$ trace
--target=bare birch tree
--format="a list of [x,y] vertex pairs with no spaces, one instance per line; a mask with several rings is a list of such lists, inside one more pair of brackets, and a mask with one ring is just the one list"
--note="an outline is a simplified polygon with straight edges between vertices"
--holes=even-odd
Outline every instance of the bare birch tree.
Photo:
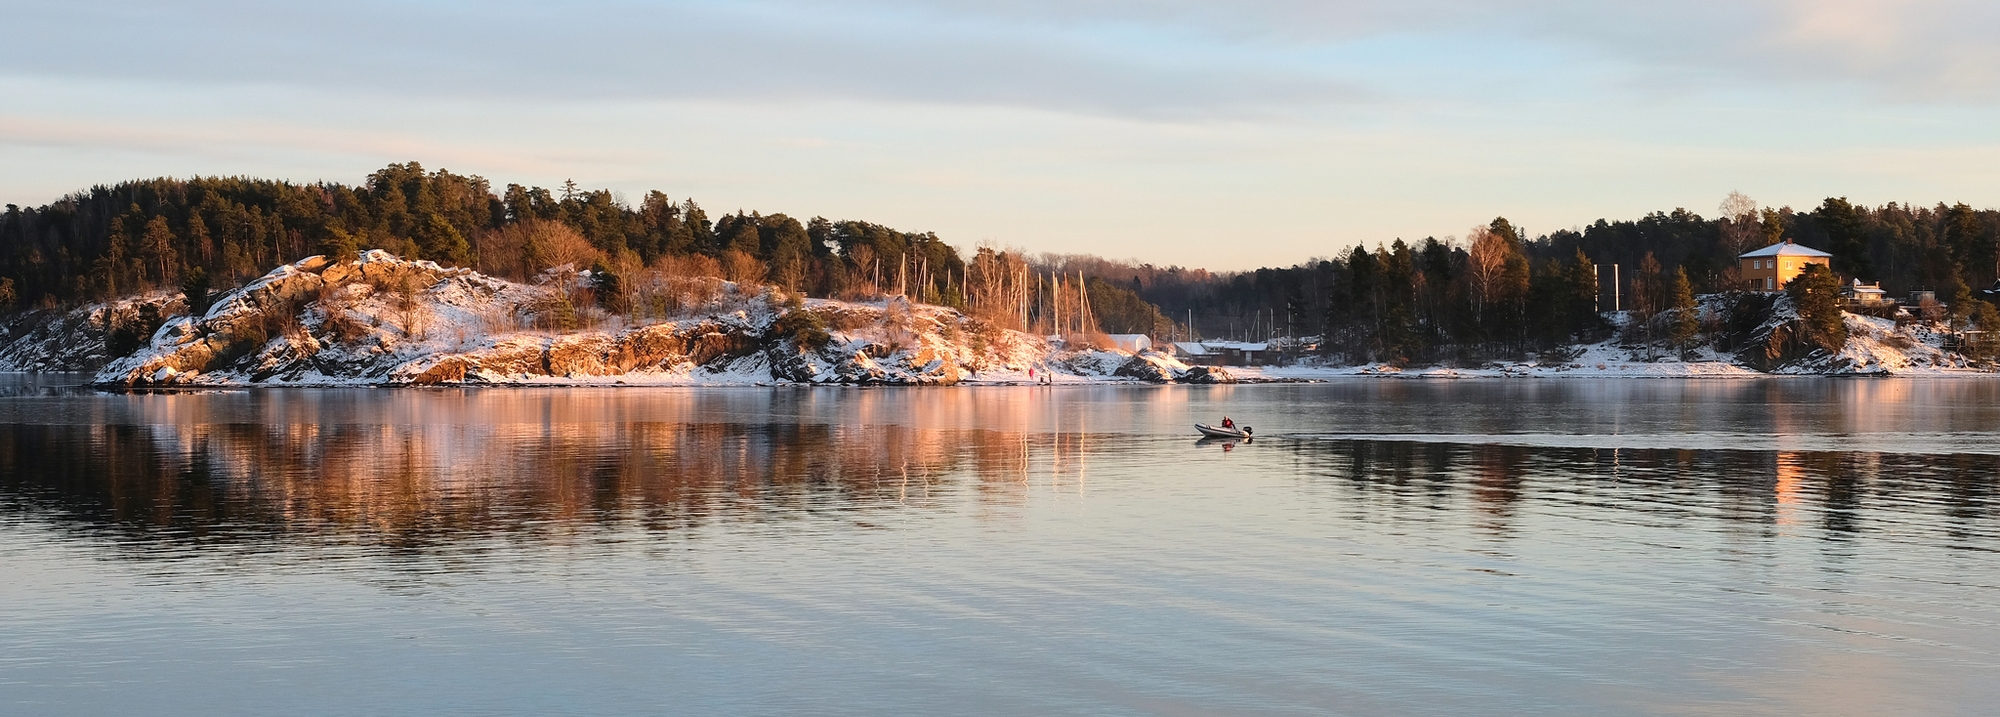
[[1723,245],[1729,252],[1732,258],[1749,250],[1761,232],[1758,223],[1758,205],[1756,201],[1738,191],[1733,191],[1719,204],[1721,237]]
[[1466,277],[1474,307],[1475,321],[1483,322],[1485,307],[1497,297],[1504,282],[1507,260],[1513,249],[1506,238],[1493,232],[1487,226],[1476,226],[1468,233],[1467,238],[1469,246],[1466,270]]

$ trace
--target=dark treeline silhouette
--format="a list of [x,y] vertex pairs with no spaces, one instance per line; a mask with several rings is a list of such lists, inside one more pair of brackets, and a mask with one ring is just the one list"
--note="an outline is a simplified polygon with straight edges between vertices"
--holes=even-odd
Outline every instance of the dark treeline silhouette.
[[648,192],[636,206],[621,204],[606,190],[585,191],[568,182],[558,191],[512,184],[497,193],[480,177],[433,171],[413,162],[385,167],[357,186],[329,183],[304,184],[245,178],[153,179],[92,188],[36,209],[8,205],[0,224],[0,278],[8,281],[7,303],[46,307],[202,282],[228,287],[314,253],[340,255],[373,248],[521,279],[562,263],[632,269],[679,257],[706,258],[694,267],[760,282],[768,281],[814,295],[838,295],[864,285],[895,284],[915,297],[946,303],[956,301],[965,266],[957,251],[930,233],[912,233],[860,221],[798,220],[782,214],[731,214],[712,220],[694,200],[673,201],[661,192]]
[[1353,361],[1474,359],[1552,350],[1608,332],[1599,312],[1616,304],[1646,320],[1667,315],[1665,332],[1686,339],[1693,294],[1741,288],[1737,254],[1786,239],[1831,252],[1838,280],[1879,281],[1892,297],[1927,288],[1956,305],[1972,306],[1970,287],[1986,287],[2000,277],[2000,212],[1961,205],[1863,207],[1832,197],[1811,211],[1759,208],[1746,197],[1732,193],[1715,220],[1681,209],[1527,237],[1502,217],[1459,238],[1393,241],[1287,267],[1225,273],[1070,255],[1040,255],[981,248],[968,257],[936,236],[864,222],[738,212],[713,219],[695,201],[650,191],[635,204],[567,182],[556,190],[510,184],[497,192],[482,178],[426,169],[412,162],[389,165],[356,186],[233,178],[155,179],[96,187],[35,209],[8,205],[0,221],[0,310],[54,307],[151,290],[183,291],[197,307],[212,287],[227,288],[315,252],[341,256],[372,247],[524,281],[558,266],[595,269],[606,310],[648,316],[644,291],[674,276],[715,276],[815,296],[845,298],[889,294],[962,308],[1002,326],[1063,334],[1105,332],[1212,338],[1320,337],[1320,350]]
[[1675,315],[1693,304],[1693,295],[1746,288],[1735,257],[1744,252],[1786,239],[1832,253],[1836,280],[1879,281],[1892,298],[1923,289],[1971,311],[1979,304],[1970,288],[1991,286],[2000,273],[2000,212],[1961,204],[1924,207],[1892,203],[1872,209],[1831,197],[1809,213],[1785,208],[1759,210],[1744,196],[1732,194],[1716,220],[1683,209],[1653,213],[1632,222],[1600,220],[1586,226],[1526,238],[1502,217],[1460,239],[1397,240],[1287,267],[1224,274],[1081,257],[1044,258],[1125,284],[1201,336],[1261,340],[1276,337],[1321,337],[1322,351],[1356,361],[1403,360],[1418,362],[1513,355],[1559,348],[1575,341],[1602,338],[1610,329],[1598,316],[1616,306],[1647,320],[1666,317],[1657,337],[1687,340],[1691,318]]
[[0,223],[0,310],[56,307],[156,290],[184,292],[198,309],[214,288],[229,288],[308,255],[348,256],[372,248],[518,280],[531,280],[556,267],[593,270],[595,298],[613,313],[657,319],[660,292],[678,278],[711,276],[818,297],[853,298],[898,294],[917,301],[962,308],[1004,327],[1089,336],[1100,332],[1169,334],[1173,325],[1122,283],[1032,265],[1018,252],[980,248],[969,261],[933,233],[908,232],[864,221],[798,220],[785,214],[735,213],[712,219],[697,202],[649,191],[634,207],[605,190],[581,190],[571,181],[556,190],[512,184],[497,192],[483,179],[410,163],[388,165],[356,186],[333,183],[304,184],[245,178],[154,179],[97,187],[35,209],[8,205]]

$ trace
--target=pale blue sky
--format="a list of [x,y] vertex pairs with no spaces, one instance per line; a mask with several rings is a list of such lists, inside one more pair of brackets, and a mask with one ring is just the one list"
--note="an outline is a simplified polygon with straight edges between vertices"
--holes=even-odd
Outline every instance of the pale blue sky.
[[2000,185],[2000,6],[1954,0],[1537,1],[893,0],[626,2],[306,2],[70,0],[60,3],[5,2],[0,80],[0,201],[35,205],[92,184],[139,177],[226,174],[353,182],[387,162],[413,159],[494,180],[554,186],[566,178],[635,196],[654,187],[709,207],[863,219],[938,233],[961,247],[987,243],[1228,269],[1287,264],[1363,242],[1460,234],[1500,213],[1535,232],[1684,206],[1707,215],[1732,188],[1768,203],[1807,207],[1832,194],[1864,203],[1958,201],[1989,207]]

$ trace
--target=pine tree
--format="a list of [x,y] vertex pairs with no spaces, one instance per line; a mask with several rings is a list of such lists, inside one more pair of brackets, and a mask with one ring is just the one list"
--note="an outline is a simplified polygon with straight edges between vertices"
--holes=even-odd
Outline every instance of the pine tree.
[[1785,288],[1791,297],[1799,317],[1803,338],[1830,352],[1837,351],[1846,343],[1847,335],[1841,303],[1841,287],[1839,279],[1824,265],[1810,263],[1799,276],[1788,282]]
[[447,265],[468,266],[473,264],[473,252],[469,242],[438,213],[426,213],[413,235],[423,258]]
[[158,268],[157,286],[171,286],[172,274],[171,268],[178,260],[175,248],[175,238],[164,216],[154,216],[147,223],[141,239],[140,250],[148,268]]
[[198,266],[190,269],[183,276],[181,286],[185,302],[190,316],[203,317],[214,302],[211,294],[212,286],[207,272]]
[[1691,353],[1700,329],[1700,315],[1690,282],[1684,268],[1676,268],[1670,285],[1671,303],[1674,315],[1670,329],[1670,339],[1674,346],[1681,351],[1684,357]]

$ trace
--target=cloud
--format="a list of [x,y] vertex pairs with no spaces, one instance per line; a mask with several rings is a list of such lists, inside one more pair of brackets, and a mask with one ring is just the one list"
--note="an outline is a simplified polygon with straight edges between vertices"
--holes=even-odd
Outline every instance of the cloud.
[[0,45],[0,70],[15,75],[266,84],[411,96],[549,99],[715,100],[788,103],[845,100],[1012,106],[1069,112],[1172,119],[1311,113],[1384,102],[1553,93],[1599,97],[1649,87],[1753,87],[1770,83],[1839,86],[1891,98],[1982,102],[2000,98],[2000,49],[1990,41],[2000,10],[1965,0],[1695,0],[1605,3],[1594,0],[1207,0],[692,0],[547,3],[441,1],[284,4],[222,0],[75,0],[59,3],[23,3],[9,11],[9,42]]
[[585,99],[875,100],[1027,106],[1082,112],[1166,114],[1337,101],[1356,95],[1358,87],[1312,68],[1290,66],[1192,37],[1168,37],[1156,32],[1120,36],[1037,25],[984,22],[975,17],[907,12],[890,6],[800,5],[755,2],[575,3],[560,6],[526,3],[332,3],[288,5],[218,1],[170,3],[89,0],[18,7],[12,14],[13,40],[0,47],[0,67],[19,75],[277,84],[415,95]]

